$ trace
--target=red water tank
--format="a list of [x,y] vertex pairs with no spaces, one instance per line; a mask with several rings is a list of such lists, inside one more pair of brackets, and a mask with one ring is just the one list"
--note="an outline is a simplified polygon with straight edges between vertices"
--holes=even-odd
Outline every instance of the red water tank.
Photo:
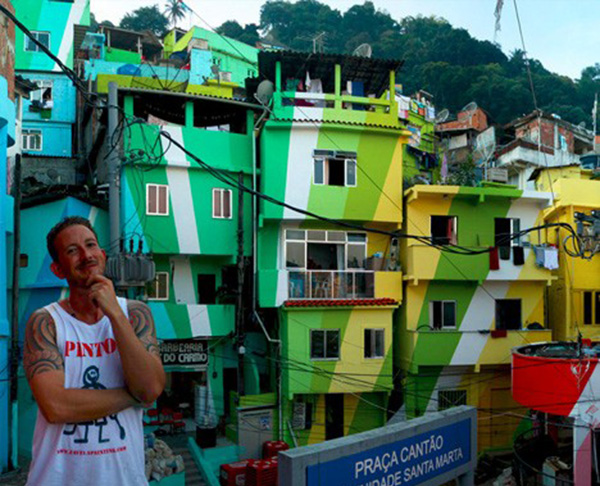
[[246,471],[249,464],[255,462],[252,458],[247,460],[241,461],[234,463],[221,465],[220,470],[220,478],[219,478],[221,486],[244,486],[246,483]]
[[245,486],[277,486],[278,482],[278,465],[276,460],[260,460],[253,463],[254,464],[249,464],[246,470],[246,481]]
[[282,441],[268,441],[263,444],[263,459],[267,459],[277,455],[279,451],[289,450],[289,446],[286,442]]

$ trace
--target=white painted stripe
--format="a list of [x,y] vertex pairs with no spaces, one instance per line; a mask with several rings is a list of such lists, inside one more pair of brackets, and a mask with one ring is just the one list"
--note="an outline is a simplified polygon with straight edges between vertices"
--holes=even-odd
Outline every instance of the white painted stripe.
[[[500,299],[505,298],[510,286],[510,282],[486,282],[484,287],[478,286],[463,319],[460,327],[461,337],[450,363],[451,366],[462,365],[474,365],[478,362],[489,337],[489,334],[480,334],[475,331],[490,331],[495,317],[495,299]],[[510,354],[507,358],[510,364]]]
[[[288,157],[288,161],[285,200],[290,205],[306,210],[307,208],[312,185],[313,171],[313,150],[317,148],[319,133],[320,123],[315,123],[308,127],[300,126],[296,128],[296,124],[292,127]],[[305,219],[304,215],[285,208],[283,215],[283,219]],[[323,115],[323,109],[318,109],[319,113],[315,115],[315,119],[321,120]]]
[[169,167],[167,170],[167,177],[170,189],[170,194],[173,212],[173,216],[175,224],[179,246],[179,250],[181,254],[200,254],[200,244],[197,230],[197,226],[189,176],[187,170]]
[[275,306],[278,307],[282,305],[287,300],[288,296],[288,281],[289,275],[287,271],[283,270],[278,270],[277,281],[276,301]]
[[[66,23],[65,30],[57,56],[64,64],[68,64],[68,60],[67,57],[70,51],[73,48],[74,24],[80,24],[87,2],[86,0],[75,0],[70,10],[69,16]],[[56,72],[61,70],[59,66],[55,63],[53,70]]]
[[[163,137],[162,142],[163,150],[167,150],[164,156],[169,166],[184,167],[190,167],[190,164],[184,151],[174,144],[169,142],[170,141]],[[185,147],[185,143],[184,143],[182,127],[172,126],[166,126],[161,129],[168,133],[171,138],[177,143]]]
[[171,259],[173,269],[172,277],[175,302],[178,304],[194,304],[197,302],[194,290],[194,284],[192,276],[191,265],[188,258],[175,257]]
[[210,324],[210,318],[207,305],[191,305],[187,307],[189,318],[192,335],[194,337],[208,337],[212,336],[212,332]]

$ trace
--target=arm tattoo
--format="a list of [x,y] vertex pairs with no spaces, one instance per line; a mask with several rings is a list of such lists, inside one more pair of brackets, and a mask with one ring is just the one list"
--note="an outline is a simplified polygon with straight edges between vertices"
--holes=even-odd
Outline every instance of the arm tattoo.
[[24,366],[27,378],[30,382],[35,375],[50,371],[64,371],[64,366],[63,358],[58,348],[56,341],[56,328],[53,320],[49,313],[45,310],[41,309],[32,314],[27,324],[24,349]]
[[157,341],[154,321],[149,307],[145,303],[137,301],[131,301],[128,303],[129,319],[137,336],[140,340],[148,352],[159,357],[160,357],[159,348]]

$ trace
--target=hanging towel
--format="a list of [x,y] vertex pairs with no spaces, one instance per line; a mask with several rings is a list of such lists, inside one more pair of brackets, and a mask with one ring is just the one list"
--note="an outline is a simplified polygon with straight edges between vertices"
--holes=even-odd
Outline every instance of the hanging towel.
[[520,246],[514,246],[513,249],[513,264],[516,265],[524,265],[524,248]]
[[511,247],[509,246],[501,246],[499,247],[499,251],[500,259],[503,260],[510,260],[511,254]]
[[558,249],[554,247],[548,247],[544,249],[544,267],[550,270],[559,269],[558,258]]
[[489,257],[490,263],[490,270],[499,270],[500,266],[499,261],[499,256],[498,247],[490,247]]

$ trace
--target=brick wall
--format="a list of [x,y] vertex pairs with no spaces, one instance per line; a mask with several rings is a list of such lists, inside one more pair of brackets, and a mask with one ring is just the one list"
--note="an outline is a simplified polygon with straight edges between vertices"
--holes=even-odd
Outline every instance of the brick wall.
[[[15,78],[14,74],[15,52],[15,27],[13,22],[8,19],[5,15],[0,12],[0,76],[6,78],[8,85],[8,91],[10,99],[14,101],[14,88]],[[14,9],[10,0],[0,0],[0,5],[4,6],[14,13]]]

